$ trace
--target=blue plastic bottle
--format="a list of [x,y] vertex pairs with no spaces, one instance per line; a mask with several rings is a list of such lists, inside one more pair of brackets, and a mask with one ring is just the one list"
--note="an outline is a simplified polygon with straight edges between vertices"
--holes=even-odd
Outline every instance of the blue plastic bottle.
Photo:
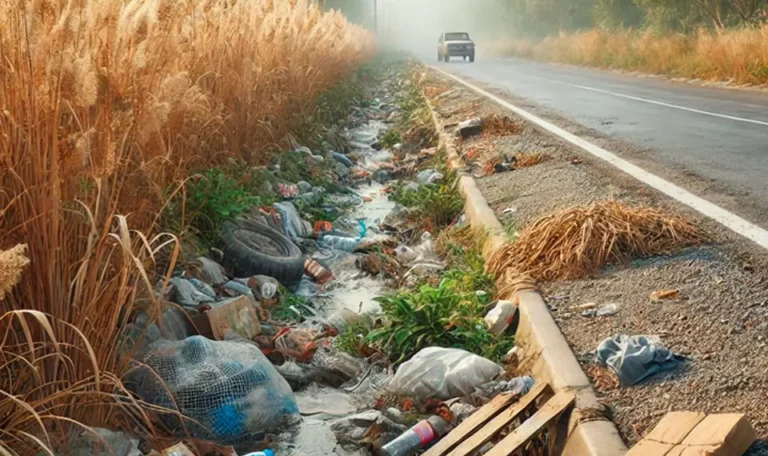
[[255,452],[249,453],[244,456],[275,456],[275,454],[273,450],[269,449],[264,449],[266,450]]

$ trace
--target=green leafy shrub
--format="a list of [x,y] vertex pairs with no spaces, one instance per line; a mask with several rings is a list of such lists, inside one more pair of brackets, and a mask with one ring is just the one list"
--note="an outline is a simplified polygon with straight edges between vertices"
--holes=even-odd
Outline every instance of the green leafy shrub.
[[439,230],[451,224],[456,217],[460,214],[464,206],[464,202],[455,185],[457,175],[453,172],[448,172],[442,184],[421,184],[417,190],[409,189],[402,185],[389,197],[394,201],[399,203],[406,207],[415,209],[413,216],[420,220],[424,220],[427,229]]
[[[211,168],[204,172],[199,179],[190,182],[187,186],[185,208],[189,225],[197,231],[202,239],[210,245],[214,245],[218,240],[221,228],[224,223],[235,219],[244,214],[253,207],[260,204],[260,198],[245,188],[241,183],[218,168]],[[180,204],[175,204],[174,211],[180,211]]]
[[490,294],[478,294],[473,290],[467,290],[466,278],[462,272],[448,273],[436,288],[425,284],[415,292],[409,291],[379,298],[386,321],[383,326],[370,332],[366,338],[366,342],[390,356],[393,361],[399,363],[408,359],[421,349],[432,346],[460,348],[488,358],[498,362],[514,345],[514,338],[506,336],[497,337],[487,331],[483,318],[487,310]]

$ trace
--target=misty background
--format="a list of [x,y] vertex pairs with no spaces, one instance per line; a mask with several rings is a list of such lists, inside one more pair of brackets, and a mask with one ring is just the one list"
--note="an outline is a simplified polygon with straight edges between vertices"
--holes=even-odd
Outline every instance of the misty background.
[[[466,31],[480,43],[506,39],[521,39],[538,40],[562,31],[570,32],[594,29],[649,29],[660,34],[679,33],[690,34],[701,28],[718,29],[759,26],[768,20],[768,0],[378,0],[378,26],[381,42],[397,45],[421,55],[430,55],[435,52],[440,34],[449,31]],[[374,0],[324,0],[326,8],[339,9],[353,21],[374,29],[373,10]]]

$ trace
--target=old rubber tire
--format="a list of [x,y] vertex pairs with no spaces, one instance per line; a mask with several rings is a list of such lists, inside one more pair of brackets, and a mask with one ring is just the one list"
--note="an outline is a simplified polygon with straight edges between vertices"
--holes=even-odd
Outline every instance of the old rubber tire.
[[450,55],[448,54],[447,53],[444,57],[446,63],[450,62]]
[[475,55],[474,53],[470,55],[469,58],[470,63],[474,63],[475,61]]
[[237,277],[247,278],[256,275],[263,275],[273,277],[285,286],[295,285],[303,278],[305,259],[300,249],[287,237],[278,231],[261,223],[249,220],[240,220],[234,223],[225,223],[223,230],[224,252]]

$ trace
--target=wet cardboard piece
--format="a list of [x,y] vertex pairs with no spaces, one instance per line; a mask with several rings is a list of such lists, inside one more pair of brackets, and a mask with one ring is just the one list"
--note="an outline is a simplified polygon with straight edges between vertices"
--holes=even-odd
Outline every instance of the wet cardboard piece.
[[631,449],[627,456],[742,456],[757,439],[755,432],[750,423],[743,414],[723,414],[707,416],[700,412],[673,412],[666,415],[644,440],[640,442]]
[[256,308],[256,304],[254,300],[247,296],[242,296],[219,303],[215,304],[213,308],[206,312],[214,339],[219,340],[225,340],[227,332],[231,331],[249,340],[261,334],[261,328]]

